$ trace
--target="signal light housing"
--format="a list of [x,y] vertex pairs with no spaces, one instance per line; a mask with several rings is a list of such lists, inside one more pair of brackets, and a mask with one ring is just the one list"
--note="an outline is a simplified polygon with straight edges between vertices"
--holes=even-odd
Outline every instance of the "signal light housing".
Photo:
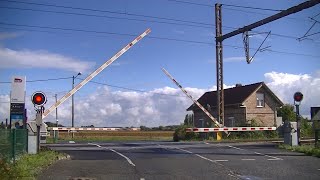
[[296,92],[294,95],[294,101],[299,102],[301,102],[303,99],[303,94],[300,92]]
[[47,101],[46,95],[42,92],[38,91],[39,92],[35,92],[32,96],[31,99],[32,103],[36,106],[43,106]]

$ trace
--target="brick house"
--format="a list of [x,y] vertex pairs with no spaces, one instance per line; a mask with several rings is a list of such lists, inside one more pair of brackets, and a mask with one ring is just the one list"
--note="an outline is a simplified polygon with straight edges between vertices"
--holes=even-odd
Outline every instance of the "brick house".
[[[224,117],[225,115],[224,122],[225,121],[224,125],[228,127],[233,127],[240,126],[246,124],[250,124],[254,118],[255,122],[262,126],[274,126],[276,123],[277,113],[277,109],[283,106],[283,102],[270,90],[264,82],[258,82],[258,83],[247,85],[242,86],[241,84],[237,84],[234,88],[224,89],[224,98],[225,102]],[[215,117],[217,117],[217,110],[216,106],[217,102],[217,91],[210,91],[202,95],[197,101],[204,107]],[[204,127],[212,127],[212,122],[208,116],[197,106],[194,104],[187,109],[187,111],[193,111],[194,117],[194,126],[199,128]]]

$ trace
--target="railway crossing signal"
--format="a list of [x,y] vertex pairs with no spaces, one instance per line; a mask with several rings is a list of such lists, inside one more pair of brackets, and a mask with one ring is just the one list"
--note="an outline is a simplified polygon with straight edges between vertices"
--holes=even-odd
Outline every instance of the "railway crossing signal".
[[295,92],[293,98],[294,98],[294,102],[296,109],[296,115],[297,129],[297,133],[298,145],[301,145],[300,140],[300,132],[301,134],[300,129],[301,124],[300,119],[300,115],[299,108],[300,104],[303,99],[303,94],[300,92]]
[[303,99],[303,94],[300,92],[296,92],[294,95],[294,101],[300,103]]
[[36,106],[43,106],[47,101],[46,95],[42,92],[38,91],[36,92],[31,96],[31,100],[35,107]]

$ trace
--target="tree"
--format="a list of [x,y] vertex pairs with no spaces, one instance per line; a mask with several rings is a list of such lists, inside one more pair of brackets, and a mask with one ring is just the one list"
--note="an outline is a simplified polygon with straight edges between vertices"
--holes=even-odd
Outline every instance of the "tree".
[[184,125],[188,125],[189,124],[188,120],[189,122],[189,115],[187,113],[184,120]]
[[[44,122],[46,123],[48,127],[56,127],[57,125],[56,123],[50,122]],[[58,128],[59,127],[64,127],[60,124],[58,124]]]
[[151,129],[145,126],[140,126],[140,130],[143,131],[149,131]]
[[294,111],[294,106],[289,104],[285,104],[284,106],[277,111],[277,115],[278,117],[282,117],[283,121],[296,121],[296,113]]
[[190,126],[191,125],[192,127],[193,123],[193,114],[186,114],[184,121],[184,125]]

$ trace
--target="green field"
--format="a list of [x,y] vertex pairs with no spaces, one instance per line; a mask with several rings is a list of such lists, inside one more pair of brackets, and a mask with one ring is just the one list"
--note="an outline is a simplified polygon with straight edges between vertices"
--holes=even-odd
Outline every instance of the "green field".
[[[74,133],[74,138],[72,138],[72,133],[64,132],[59,132],[58,141],[72,140],[77,141],[123,141],[152,140],[166,140],[164,141],[172,140],[173,135],[174,131],[112,131],[114,132],[108,131],[80,131]],[[51,136],[47,139],[48,144],[54,142],[53,136],[51,132]]]

